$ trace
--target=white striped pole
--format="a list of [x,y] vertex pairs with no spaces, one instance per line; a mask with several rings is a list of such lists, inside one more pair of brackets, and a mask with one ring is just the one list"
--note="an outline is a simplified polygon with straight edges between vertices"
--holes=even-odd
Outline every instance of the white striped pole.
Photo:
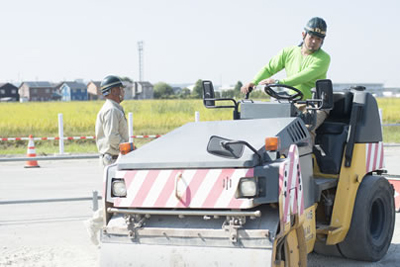
[[199,122],[200,120],[200,115],[198,111],[196,111],[195,114],[195,122]]
[[64,145],[63,128],[63,115],[64,114],[60,113],[58,115],[59,138],[59,154],[64,154]]
[[128,113],[128,117],[129,119],[128,124],[129,138],[129,142],[132,143],[133,141],[133,115],[130,111],[130,113]]

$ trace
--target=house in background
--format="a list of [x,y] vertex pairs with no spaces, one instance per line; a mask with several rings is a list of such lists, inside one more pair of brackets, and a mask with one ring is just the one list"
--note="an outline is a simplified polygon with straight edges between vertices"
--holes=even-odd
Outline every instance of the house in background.
[[18,87],[10,83],[0,83],[0,102],[11,101],[19,101]]
[[104,98],[101,92],[100,87],[101,81],[91,81],[87,84],[88,100],[103,100]]
[[59,90],[62,97],[61,98],[62,101],[84,101],[88,100],[88,97],[87,88],[85,84],[79,82],[74,81],[70,82],[63,82]]
[[54,96],[55,96],[54,93],[57,93],[55,88],[54,85],[49,82],[45,81],[39,81],[35,82],[31,81],[24,81],[20,86],[18,90],[20,98],[20,102],[29,101],[47,101],[56,100]]
[[[125,93],[124,96],[125,100],[136,99],[136,100],[145,99],[154,99],[154,86],[149,82],[135,82],[127,77],[121,78],[121,79],[125,88],[124,89]],[[103,100],[104,98],[100,90],[101,86],[100,87],[101,81],[92,81],[87,84],[88,100]]]
[[144,81],[142,82],[134,82],[133,87],[132,99],[138,99],[136,100],[145,99],[153,99],[154,97],[154,86],[149,82]]
[[124,98],[125,100],[134,99],[135,94],[134,89],[134,82],[125,80],[123,80],[124,90]]

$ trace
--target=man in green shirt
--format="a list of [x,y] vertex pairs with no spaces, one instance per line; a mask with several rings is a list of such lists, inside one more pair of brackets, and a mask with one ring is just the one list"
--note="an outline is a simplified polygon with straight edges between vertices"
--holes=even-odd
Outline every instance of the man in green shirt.
[[[330,63],[330,57],[325,51],[321,49],[326,33],[327,27],[326,23],[322,18],[314,17],[307,24],[302,34],[303,42],[298,46],[293,46],[285,48],[270,60],[268,64],[261,69],[250,83],[244,85],[241,89],[242,93],[247,93],[250,89],[257,85],[280,84],[284,84],[292,86],[300,90],[304,94],[303,99],[312,99],[311,89],[315,87],[315,82],[320,79],[325,79]],[[323,111],[319,111],[317,115],[317,125],[315,129],[324,121],[327,116],[327,112]],[[287,77],[281,81],[270,77],[284,69],[285,69]],[[313,137],[315,137],[315,132],[312,132]]]
[[[261,69],[254,78],[253,81],[243,86],[241,90],[243,93],[247,93],[250,87],[258,85],[265,85],[278,83],[292,86],[302,91],[304,95],[304,99],[311,99],[311,88],[315,87],[316,80],[321,79],[325,79],[330,62],[330,57],[325,51],[321,49],[326,33],[327,26],[325,22],[322,18],[315,17],[308,22],[303,33],[303,42],[298,46],[293,46],[285,48],[270,60],[268,64]],[[285,69],[287,77],[279,81],[270,77],[284,69]]]

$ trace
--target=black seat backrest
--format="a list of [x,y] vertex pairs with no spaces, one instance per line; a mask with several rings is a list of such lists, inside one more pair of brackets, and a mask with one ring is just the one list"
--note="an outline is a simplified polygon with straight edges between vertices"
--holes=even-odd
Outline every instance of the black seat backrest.
[[322,173],[333,174],[339,174],[341,165],[344,148],[347,138],[353,98],[353,93],[349,92],[337,92],[333,94],[334,102],[334,107],[323,124],[316,130],[317,135],[314,150],[318,165]]
[[326,121],[341,122],[343,122],[347,124],[349,123],[352,106],[353,96],[353,92],[352,94],[349,90],[348,92],[336,92],[333,94],[334,102],[334,108],[331,110],[329,115]]

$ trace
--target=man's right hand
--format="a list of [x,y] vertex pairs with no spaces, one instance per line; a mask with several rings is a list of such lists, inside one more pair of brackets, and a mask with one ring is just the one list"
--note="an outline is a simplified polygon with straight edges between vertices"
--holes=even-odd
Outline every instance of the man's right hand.
[[275,84],[277,80],[270,78],[266,78],[268,79],[265,79],[259,82],[259,85],[266,85]]
[[241,92],[244,94],[246,94],[252,90],[253,90],[253,89],[255,85],[255,84],[250,82],[250,83],[247,84],[242,86],[241,88]]

